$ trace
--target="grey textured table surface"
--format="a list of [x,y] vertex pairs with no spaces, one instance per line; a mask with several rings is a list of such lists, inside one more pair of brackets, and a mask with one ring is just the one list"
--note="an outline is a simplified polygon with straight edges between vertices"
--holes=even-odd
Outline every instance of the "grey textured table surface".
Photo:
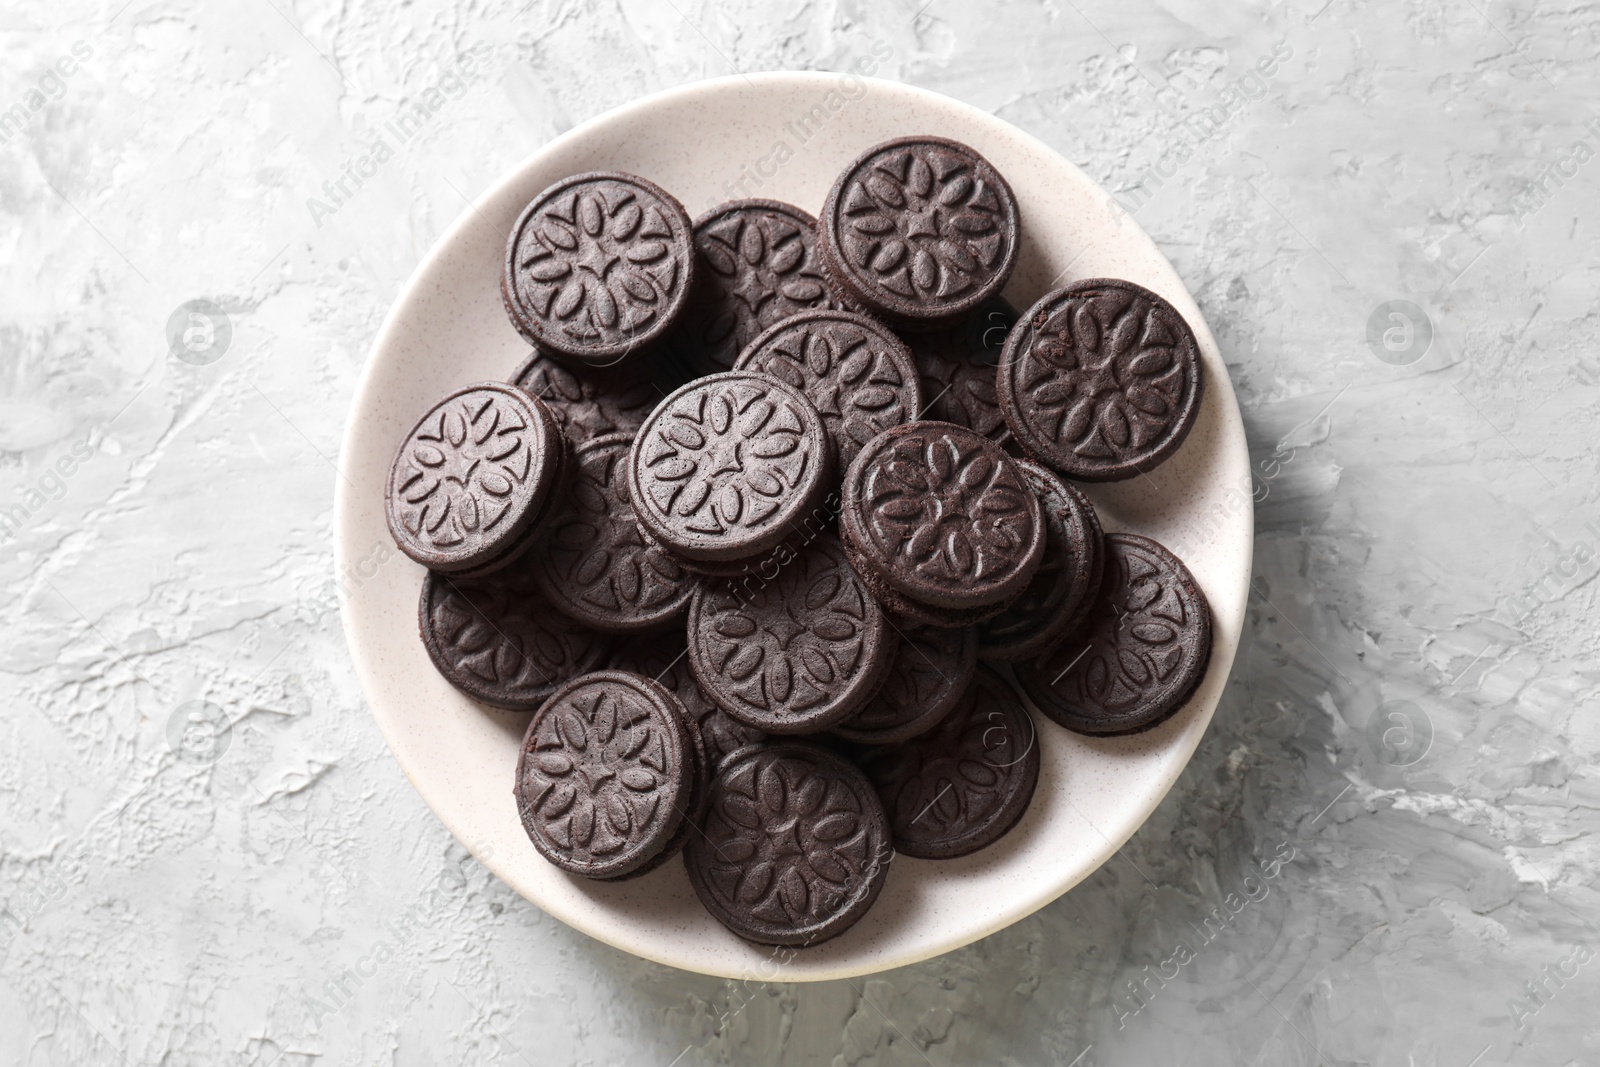
[[[6,638],[0,666],[0,1064],[809,1064],[1586,1066],[1600,1061],[1596,809],[1600,806],[1596,466],[1600,12],[1593,5],[1501,2],[1113,3],[617,3],[22,1],[1,14],[0,197],[5,212],[0,519]],[[964,951],[863,981],[747,987],[642,963],[545,918],[465,856],[405,781],[364,709],[339,629],[329,538],[334,469],[347,403],[376,329],[403,281],[464,203],[530,151],[577,122],[651,91],[740,69],[844,68],[878,41],[893,50],[883,73],[972,102],[1041,137],[1113,191],[1177,264],[1218,335],[1250,433],[1258,502],[1254,596],[1240,656],[1213,727],[1179,784],[1136,838],[1090,880],[1031,918]],[[422,99],[434,115],[337,205],[326,190],[395,115]],[[231,334],[192,317],[195,299],[224,309]],[[475,49],[486,60],[462,77],[455,56]]]

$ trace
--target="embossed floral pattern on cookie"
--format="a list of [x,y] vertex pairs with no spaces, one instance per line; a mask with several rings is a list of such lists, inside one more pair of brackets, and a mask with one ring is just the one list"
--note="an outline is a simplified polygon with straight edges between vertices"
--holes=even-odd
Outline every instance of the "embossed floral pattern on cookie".
[[736,719],[770,733],[799,733],[820,730],[850,715],[881,685],[892,662],[893,638],[881,611],[830,535],[815,539],[778,570],[774,578],[755,586],[713,581],[704,582],[691,605],[688,633],[691,661],[704,690]]
[[1002,411],[1023,450],[1072,478],[1093,481],[1121,480],[1153,469],[1178,449],[1197,417],[1202,383],[1198,345],[1190,328],[1165,299],[1130,282],[1092,279],[1055,291],[1036,303],[1008,340],[999,378]]
[[508,248],[502,291],[512,322],[529,340],[585,363],[610,364],[660,337],[672,324],[686,304],[693,278],[691,225],[681,205],[662,189],[639,177],[615,172],[577,175],[548,188],[528,206],[514,228]]
[[980,606],[1021,592],[1039,565],[1043,544],[1041,506],[1013,460],[991,442],[962,426],[923,421],[893,430],[875,439],[852,464],[845,481],[841,528],[857,552],[891,585],[915,599],[951,607]]
[[633,504],[648,533],[672,550],[693,558],[738,559],[772,548],[789,534],[787,523],[815,507],[829,466],[824,425],[812,404],[798,390],[760,374],[737,371],[702,378],[678,390],[660,404],[636,437],[628,471]]
[[595,877],[616,877],[647,862],[680,825],[690,783],[687,737],[664,692],[644,679],[611,670],[582,676],[557,692],[536,714],[523,741],[516,793],[523,825],[540,852],[563,869]]
[[812,945],[842,933],[864,913],[882,888],[891,856],[885,815],[867,780],[852,766],[815,745],[792,743],[746,748],[727,762],[714,782],[703,834],[688,843],[687,865],[693,887],[712,914],[739,935],[763,944]]
[[830,194],[822,219],[823,250],[830,277],[857,301],[894,319],[937,321],[963,315],[1000,292],[1015,265],[1018,248],[1018,213],[1009,185],[979,153],[956,142],[930,137],[911,137],[888,142],[869,151],[847,168]]
[[558,476],[564,447],[548,410],[520,390],[498,383],[483,383],[456,391],[429,411],[403,440],[391,467],[386,498],[387,517],[398,546],[413,559],[436,570],[461,571],[477,565],[509,548],[538,514]]

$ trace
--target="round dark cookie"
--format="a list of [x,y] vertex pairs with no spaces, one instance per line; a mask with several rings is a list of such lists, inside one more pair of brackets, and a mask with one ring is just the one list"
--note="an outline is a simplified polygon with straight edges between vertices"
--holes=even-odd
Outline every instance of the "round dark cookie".
[[899,632],[894,664],[881,690],[857,712],[833,728],[834,733],[854,743],[884,744],[908,740],[933,728],[963,699],[977,669],[978,645],[976,632],[970,628],[951,629],[923,628]]
[[1090,278],[1053,291],[1035,303],[1008,336],[997,386],[1004,417],[1023,451],[1072,479],[1097,482],[1124,480],[1153,469],[1177,451],[1197,419],[1203,388],[1200,352],[1193,330],[1164,298],[1130,281]]
[[1133,534],[1113,533],[1104,536],[1105,574],[1088,618],[1077,632],[1048,654],[1015,667],[1018,682],[1037,707],[1060,725],[1081,734],[1103,735],[1138,732],[1157,725],[1183,706],[1204,678],[1212,647],[1212,624],[1208,602],[1184,563],[1156,541]]
[[694,222],[694,244],[698,256],[696,289],[672,341],[694,376],[732,369],[741,351],[763,330],[788,317],[809,310],[837,304],[827,285],[815,252],[816,219],[793,205],[766,199],[746,199],[723,203]]
[[1056,646],[1084,620],[1098,590],[1104,566],[1101,528],[1093,505],[1081,491],[1044,466],[1028,461],[1017,462],[1039,497],[1046,525],[1046,548],[1040,567],[1021,597],[1000,614],[979,627],[980,654],[984,659],[1013,662],[1033,658]]
[[733,371],[700,378],[675,391],[658,405],[636,435],[628,466],[628,489],[643,530],[680,558],[720,562],[758,556],[793,534],[793,524],[821,503],[830,481],[829,447],[825,427],[813,404],[799,390],[765,375],[747,371]]
[[868,910],[882,889],[892,857],[888,820],[869,780],[854,766],[821,746],[800,741],[750,746],[730,756],[712,782],[708,813],[684,852],[691,885],[710,913],[738,936],[761,944],[805,946],[821,943],[844,932]]
[[499,708],[522,711],[535,710],[561,683],[600,666],[609,651],[609,639],[561,614],[544,598],[525,560],[486,578],[470,579],[430,572],[424,578],[419,604],[419,631],[432,662],[447,681],[473,698]]
[[958,319],[999,294],[1014,268],[1020,244],[1020,222],[1016,202],[1008,185],[996,169],[972,148],[942,137],[916,136],[890,140],[865,151],[847,166],[830,191],[819,222],[818,247],[830,281],[850,301],[896,325],[924,328]]
[[712,770],[732,751],[765,740],[766,734],[732,718],[704,692],[695,678],[688,654],[683,626],[673,626],[651,634],[637,636],[619,644],[612,656],[609,666],[614,669],[628,670],[648,677],[665,687],[679,700],[696,724]]
[[558,431],[555,436],[561,443],[561,447],[553,450],[557,457],[556,472],[543,502],[526,529],[507,549],[477,565],[447,572],[434,571],[458,579],[478,579],[507,572],[526,560],[526,554],[542,535],[544,524],[563,495],[571,477],[573,465],[570,445]]
[[836,538],[825,534],[809,543],[770,579],[751,588],[717,580],[702,581],[691,604],[687,633],[691,664],[703,690],[735,719],[772,734],[794,734],[820,731],[849,717],[879,690],[893,665],[894,635],[875,600],[846,559]]
[[851,465],[843,481],[840,531],[861,562],[886,586],[904,598],[938,608],[959,610],[990,607],[1015,599],[1027,587],[1039,565],[1044,550],[1044,523],[1039,501],[1014,460],[991,441],[966,428],[947,423],[919,422],[891,429],[870,442]]
[[396,452],[386,483],[385,508],[389,530],[401,552],[426,567],[445,572],[485,571],[507,564],[527,546],[525,538],[542,514],[562,476],[566,445],[553,417],[543,402],[505,383],[484,382],[457,389],[435,405],[409,430]]
[[658,186],[638,176],[615,172],[592,172],[566,178],[545,189],[527,206],[511,232],[501,282],[502,298],[513,325],[529,342],[542,346],[557,357],[588,366],[611,366],[663,336],[684,311],[694,282],[695,266],[691,221],[680,203]]
[[629,361],[614,368],[590,368],[564,365],[536,345],[509,381],[545,402],[570,444],[577,445],[590,439],[612,433],[634,434],[662,396],[647,361]]
[[852,312],[828,309],[798,313],[759,334],[739,355],[736,368],[766,373],[804,392],[815,405],[829,431],[837,470],[843,471],[866,443],[883,431],[919,418],[922,406],[919,377],[909,349],[890,329],[873,319]]
[[971,854],[997,841],[1023,817],[1036,789],[1041,761],[1033,720],[1008,681],[983,665],[963,702],[931,731],[906,742],[868,749],[859,761],[883,803],[891,825],[895,850],[906,855],[928,859],[949,859]]
[[921,418],[964,426],[1007,448],[1014,447],[1012,435],[1000,409],[997,392],[997,370],[1007,335],[1019,316],[1004,299],[996,297],[956,324],[929,331],[905,331],[901,338],[909,345],[922,382],[923,408]]
[[675,559],[641,535],[626,483],[626,466],[633,438],[625,434],[613,434],[586,442],[574,451],[575,474],[560,506],[542,525],[539,548],[532,560],[535,575],[547,597],[569,616],[598,630],[621,633],[651,629],[684,615],[695,581]]
[[665,689],[640,676],[618,671],[596,671],[574,679],[556,691],[532,717],[522,743],[514,792],[524,829],[539,852],[551,863],[571,873],[604,880],[630,874],[648,863],[678,833],[692,787],[693,756],[682,709]]
[[[520,394],[523,400],[530,403],[541,424],[538,438],[549,443],[547,454],[540,464],[535,492],[537,501],[523,518],[523,529],[511,537],[505,546],[469,565],[444,567],[430,566],[431,570],[461,578],[480,578],[503,570],[522,559],[543,533],[544,525],[563,498],[573,473],[573,445],[561,431],[559,421],[550,407],[518,386],[489,382]],[[513,456],[501,461],[498,467],[472,455],[473,446],[464,442],[457,455],[449,458],[440,470],[448,504],[459,519],[461,499],[475,482],[490,490],[499,488],[497,481],[507,480],[520,470],[521,457]],[[478,492],[479,499],[493,499],[483,492]],[[418,483],[418,490],[426,489],[425,483]]]

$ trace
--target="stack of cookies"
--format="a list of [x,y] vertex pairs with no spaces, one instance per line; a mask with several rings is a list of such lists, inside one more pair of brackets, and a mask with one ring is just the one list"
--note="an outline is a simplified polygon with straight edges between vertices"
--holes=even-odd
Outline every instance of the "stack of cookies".
[[991,847],[1023,819],[1039,780],[1039,744],[1027,702],[1068,730],[1099,735],[1148,730],[1182,708],[1205,674],[1211,641],[1208,604],[1183,563],[1149,537],[1105,532],[1081,484],[1142,477],[1177,451],[1196,419],[1202,391],[1200,353],[1190,326],[1164,298],[1128,281],[1091,278],[1048,293],[1020,315],[1000,297],[1018,259],[1023,222],[1006,179],[972,147],[919,135],[871,147],[841,172],[817,219],[795,206],[765,199],[727,202],[694,221],[666,190],[622,172],[572,175],[536,196],[511,230],[500,287],[510,322],[532,347],[508,380],[462,387],[424,414],[398,448],[388,485],[388,519],[399,548],[425,567],[418,621],[430,657],[451,684],[492,707],[529,713],[513,794],[532,845],[562,871],[603,881],[639,877],[680,855],[703,904],[733,932],[758,943],[804,946],[841,934],[873,904],[896,854],[938,861]]

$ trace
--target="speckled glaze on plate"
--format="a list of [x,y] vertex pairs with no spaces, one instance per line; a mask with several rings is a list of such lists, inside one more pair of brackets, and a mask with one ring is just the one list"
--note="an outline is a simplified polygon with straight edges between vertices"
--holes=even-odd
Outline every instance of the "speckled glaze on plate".
[[[1084,487],[1108,531],[1127,530],[1156,538],[1182,556],[1213,606],[1216,641],[1208,673],[1184,708],[1146,734],[1105,738],[1075,736],[1038,714],[1041,773],[1035,796],[1021,822],[997,844],[965,858],[932,862],[897,856],[879,900],[840,937],[774,961],[772,951],[740,940],[706,913],[677,862],[630,882],[596,883],[564,875],[539,856],[524,835],[510,791],[527,716],[494,711],[455,691],[433,668],[416,633],[415,612],[422,569],[397,553],[372,576],[350,587],[341,612],[355,667],[379,727],[409,778],[447,827],[490,869],[543,911],[615,947],[674,967],[733,978],[775,977],[784,982],[835,979],[905,966],[984,938],[1056,899],[1107,861],[1149,816],[1187,763],[1213,714],[1238,646],[1250,574],[1253,517],[1245,436],[1233,392],[1214,340],[1184,284],[1147,235],[1096,185],[1057,152],[998,118],[935,93],[875,79],[802,146],[784,126],[838,86],[838,74],[763,73],[707,81],[647,97],[581,125],[542,148],[467,208],[422,262],[388,316],[352,404],[336,487],[335,561],[341,573],[388,540],[382,490],[393,450],[416,416],[454,386],[511,375],[527,351],[500,307],[499,279],[507,230],[531,198],[564,175],[600,169],[639,173],[670,191],[696,216],[728,198],[722,183],[739,177],[739,161],[769,158],[775,142],[786,141],[794,155],[748,195],[778,199],[817,213],[840,170],[865,148],[893,137],[930,131],[971,144],[1006,176],[1025,222],[1019,260],[1003,296],[1019,309],[1073,279],[1127,277],[1163,296],[1186,318],[1199,340],[1207,383],[1197,424],[1175,456],[1144,478]],[[718,130],[716,157],[702,151],[706,128]]]

